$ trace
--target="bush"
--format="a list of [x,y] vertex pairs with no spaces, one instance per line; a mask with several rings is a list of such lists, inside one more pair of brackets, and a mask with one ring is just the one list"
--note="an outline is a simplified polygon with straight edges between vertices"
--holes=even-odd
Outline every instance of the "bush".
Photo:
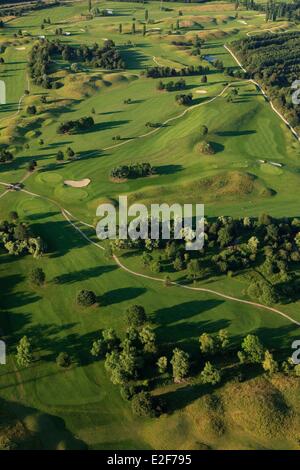
[[140,305],[132,305],[126,309],[126,314],[127,322],[128,326],[136,328],[141,327],[145,322],[146,324],[147,318],[146,313],[144,307]]
[[125,401],[131,401],[132,399],[135,395],[137,391],[137,386],[136,386],[132,384],[123,384],[120,389],[120,393],[122,397]]
[[71,362],[71,358],[66,352],[62,352],[57,356],[56,361],[56,362],[59,367],[66,368],[70,366]]
[[44,284],[46,277],[44,271],[40,268],[36,268],[32,269],[29,275],[30,282],[35,285],[40,286]]
[[144,392],[142,391],[134,396],[131,401],[132,409],[133,413],[138,416],[143,417],[151,417],[155,415],[153,400],[152,396],[148,392]]
[[198,148],[201,153],[208,155],[213,155],[215,152],[213,147],[210,142],[204,141],[199,144]]
[[76,301],[79,306],[87,307],[90,306],[94,305],[96,302],[97,298],[94,292],[93,291],[85,290],[86,289],[79,291],[79,293],[77,295]]

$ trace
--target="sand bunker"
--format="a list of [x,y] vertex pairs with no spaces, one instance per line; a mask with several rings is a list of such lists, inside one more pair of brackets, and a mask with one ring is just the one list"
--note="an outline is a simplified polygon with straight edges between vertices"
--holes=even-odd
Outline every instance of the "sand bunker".
[[197,89],[199,90],[195,90],[195,93],[202,94],[206,94],[207,92],[207,90]]
[[72,180],[65,180],[64,183],[65,185],[76,188],[80,188],[85,187],[89,185],[91,181],[91,180],[87,178],[78,181]]
[[25,47],[16,47],[15,49],[19,51],[25,50],[27,48]]

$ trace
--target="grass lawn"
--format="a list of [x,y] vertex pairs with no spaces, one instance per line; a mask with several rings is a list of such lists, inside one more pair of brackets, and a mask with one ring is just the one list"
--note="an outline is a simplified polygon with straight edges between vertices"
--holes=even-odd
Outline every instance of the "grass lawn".
[[[99,8],[112,8],[115,15],[87,20],[80,13],[87,13],[86,2],[76,2],[63,6],[37,11],[11,21],[1,34],[1,43],[7,43],[1,75],[7,86],[7,104],[0,107],[0,143],[13,146],[15,157],[12,164],[0,164],[0,181],[6,183],[24,180],[25,190],[44,196],[40,199],[24,192],[10,192],[3,196],[5,188],[0,186],[0,220],[4,220],[13,209],[48,245],[47,254],[40,259],[10,256],[0,248],[0,333],[8,343],[8,366],[0,368],[0,396],[9,412],[16,416],[37,439],[28,447],[114,449],[297,448],[295,436],[300,431],[295,417],[283,411],[285,405],[298,412],[299,381],[291,379],[289,386],[279,379],[260,378],[257,372],[240,386],[233,380],[214,390],[201,386],[197,374],[185,384],[175,384],[166,377],[154,386],[154,394],[164,394],[172,410],[156,419],[134,417],[129,404],[121,398],[119,388],[111,383],[102,361],[94,360],[90,353],[91,346],[104,328],[114,328],[122,338],[125,333],[125,308],[134,303],[143,305],[153,324],[158,340],[187,351],[200,361],[198,338],[204,331],[214,333],[223,328],[228,329],[232,345],[238,345],[246,334],[256,332],[270,350],[289,349],[292,339],[299,337],[298,327],[282,317],[250,306],[228,301],[208,293],[191,291],[134,276],[121,269],[99,249],[85,240],[62,216],[59,205],[70,211],[78,219],[94,224],[98,202],[118,199],[119,195],[127,194],[130,201],[150,204],[154,202],[205,203],[205,216],[231,215],[235,217],[256,216],[263,212],[282,217],[299,216],[299,196],[295,190],[299,184],[299,144],[252,83],[227,76],[209,65],[208,83],[202,83],[199,76],[185,77],[188,92],[192,94],[195,107],[182,115],[186,108],[175,103],[176,92],[157,91],[158,79],[146,78],[140,72],[157,62],[166,66],[208,65],[207,61],[189,54],[189,50],[172,44],[173,40],[188,40],[197,34],[205,40],[202,52],[222,60],[225,66],[237,66],[223,46],[249,32],[266,28],[264,17],[253,11],[240,10],[237,19],[234,4],[215,2],[201,4],[167,3],[163,12],[158,1],[147,4],[109,2],[99,3]],[[58,26],[72,34],[59,39],[74,45],[101,43],[107,38],[114,40],[127,63],[124,71],[108,71],[83,67],[78,74],[69,73],[69,65],[61,61],[54,73],[65,86],[55,90],[46,90],[30,83],[30,94],[24,98],[18,115],[18,103],[28,85],[26,62],[29,49],[40,34],[54,40]],[[112,167],[133,162],[149,162],[157,168],[157,175],[116,184],[108,178]],[[247,282],[240,274],[233,279],[222,275],[196,285],[242,298]],[[87,134],[57,135],[58,123],[92,114],[96,125]],[[15,353],[17,343],[24,334],[31,338],[36,360],[25,370],[17,368]],[[83,288],[95,291],[99,305],[88,309],[79,308],[75,301],[77,292]],[[28,282],[28,273],[34,267],[42,267],[46,274],[46,286],[34,289]],[[121,261],[133,271],[149,273],[135,253],[123,253]],[[207,139],[215,149],[215,155],[199,153],[200,125],[208,126]],[[69,163],[56,161],[56,153],[71,146],[79,158]],[[68,352],[73,360],[72,366],[64,371],[54,363],[59,352]],[[90,177],[92,183],[83,189],[64,186],[65,179],[79,180]],[[299,302],[279,307],[300,322]],[[275,415],[281,420],[283,435],[273,434],[270,423]],[[234,102],[228,102],[228,83],[239,90]],[[147,122],[161,123],[162,127],[148,136]],[[149,12],[148,33],[141,35],[146,8]],[[27,176],[27,163],[34,158],[38,168]],[[203,179],[212,183],[218,181],[221,190],[216,191],[203,184]],[[38,114],[29,117],[26,107],[34,103]],[[261,159],[282,163],[282,168],[260,163]],[[178,21],[181,34],[167,34]],[[51,17],[51,24],[41,30],[42,19]],[[13,37],[19,30],[26,31],[32,36]],[[252,418],[243,414],[249,402]],[[130,34],[134,17],[137,35]],[[46,105],[40,102],[41,94],[48,96]],[[172,280],[180,280],[181,274],[171,273]],[[88,237],[94,237],[93,230],[85,229]],[[285,26],[284,21],[267,26]],[[284,406],[277,407],[279,397]]]

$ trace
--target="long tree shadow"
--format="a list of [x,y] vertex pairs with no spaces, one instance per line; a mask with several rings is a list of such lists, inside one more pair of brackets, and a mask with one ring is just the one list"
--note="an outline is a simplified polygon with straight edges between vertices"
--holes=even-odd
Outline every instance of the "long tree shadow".
[[[221,329],[226,329],[229,325],[229,321],[225,319],[220,319],[213,321],[207,319],[201,320],[201,314],[217,307],[224,302],[212,299],[210,300],[185,302],[181,304],[158,310],[151,318],[155,324],[160,325],[155,329],[157,336],[158,342],[163,343],[166,350],[170,351],[178,345],[188,352],[194,354],[198,352],[199,348],[199,337],[203,332],[211,333],[215,333]],[[194,318],[199,316],[199,318]]]
[[[110,272],[118,268],[116,267],[118,266],[113,265],[109,266],[100,266],[94,267],[72,272],[69,272],[56,277],[55,282],[59,284],[70,284],[75,283],[79,281],[82,281],[93,278],[97,278],[105,273]],[[102,305],[102,300],[101,303]]]
[[71,251],[75,248],[80,248],[85,247],[87,243],[82,236],[73,229],[67,221],[44,221],[41,223],[32,224],[31,228],[34,234],[41,237],[45,241],[47,245],[47,252],[50,258],[56,258],[62,256],[67,253]]
[[32,445],[42,450],[54,450],[58,449],[77,450],[82,450],[87,449],[87,445],[81,440],[74,436],[70,430],[66,426],[65,421],[61,418],[51,414],[40,412],[38,409],[26,406],[20,403],[0,400],[1,410],[5,412],[1,414],[0,423],[8,425],[15,424],[16,419],[21,420],[30,433],[27,433],[25,439],[20,438],[21,434],[16,436],[18,449],[29,449]]
[[109,291],[104,294],[101,298],[101,305],[106,306],[120,303],[121,302],[128,301],[136,298],[140,296],[146,292],[146,288],[132,287],[127,287],[125,288],[120,288]]

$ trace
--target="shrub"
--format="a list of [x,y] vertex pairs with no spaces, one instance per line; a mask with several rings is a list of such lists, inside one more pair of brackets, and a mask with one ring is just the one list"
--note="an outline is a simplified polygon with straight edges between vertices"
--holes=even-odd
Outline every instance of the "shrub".
[[147,318],[146,313],[144,307],[140,305],[132,305],[126,309],[126,314],[127,322],[128,326],[136,328],[141,327],[145,322],[146,324]]
[[153,398],[151,397],[150,393],[142,391],[134,396],[131,401],[132,409],[133,413],[138,416],[143,417],[150,417],[154,416],[155,411],[154,408]]
[[77,294],[76,301],[79,306],[87,307],[95,304],[97,299],[97,298],[94,292],[92,291],[87,290],[83,289]]
[[198,148],[201,153],[208,155],[213,155],[215,152],[213,146],[208,141],[204,141],[199,144]]
[[35,268],[33,269],[32,269],[29,275],[30,282],[35,285],[40,286],[44,284],[45,282],[46,277],[44,271],[40,268]]
[[59,367],[66,368],[70,366],[71,362],[71,357],[65,352],[60,352],[56,359],[56,362]]

